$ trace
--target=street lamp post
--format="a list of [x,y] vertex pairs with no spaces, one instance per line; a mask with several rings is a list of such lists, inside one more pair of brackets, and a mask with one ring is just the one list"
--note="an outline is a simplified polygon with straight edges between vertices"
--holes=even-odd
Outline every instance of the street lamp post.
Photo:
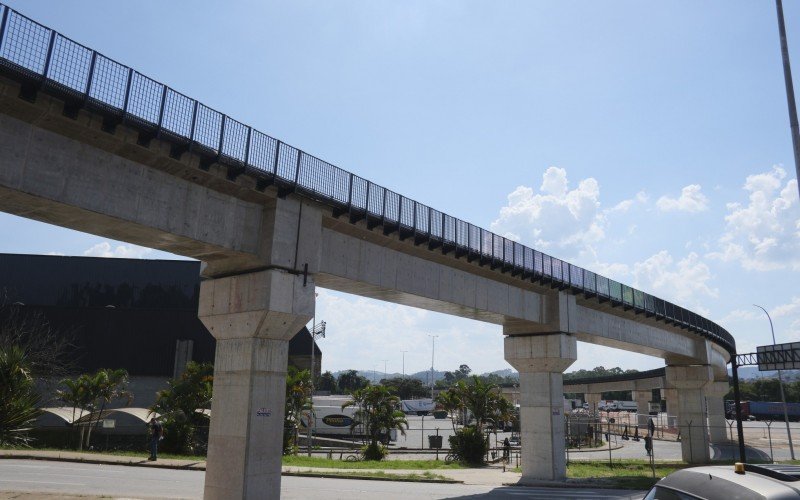
[[439,337],[437,335],[428,334],[428,336],[432,338],[432,352],[431,375],[430,380],[431,394],[431,398],[433,398],[434,388],[434,365],[435,343],[435,339]]
[[[789,422],[788,415],[788,411],[782,379],[782,370],[778,369],[778,374],[781,399],[783,405],[784,415],[790,450],[791,459],[795,461],[795,456]],[[753,304],[754,306],[759,308],[764,311],[768,318],[770,325],[773,341],[773,345],[776,345],[776,342],[773,323],[769,314],[766,309],[761,306]]]
[[[800,132],[798,128],[798,122],[792,78],[785,27],[783,12],[782,0],[776,0],[776,8],[778,17],[779,33],[781,48],[786,92],[789,111],[790,125],[796,173],[798,180],[800,180]],[[798,184],[798,189],[800,193],[800,184]]]
[[[311,368],[310,372],[311,376],[311,386],[312,406],[313,408],[313,396],[315,389],[315,354],[316,338],[319,336],[325,339],[326,322],[322,321],[318,324],[315,323],[315,317],[312,324],[312,329],[310,332],[312,341],[311,346]],[[309,410],[308,416],[307,435],[307,452],[309,457],[311,456],[312,444],[312,426],[313,410]]]

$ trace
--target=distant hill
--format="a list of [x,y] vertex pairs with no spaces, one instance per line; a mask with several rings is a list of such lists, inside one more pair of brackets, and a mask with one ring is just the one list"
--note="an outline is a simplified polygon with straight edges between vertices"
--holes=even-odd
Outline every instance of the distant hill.
[[[759,371],[757,366],[746,366],[738,368],[738,373],[740,380],[747,380],[763,378],[777,378],[777,371]],[[800,370],[786,370],[781,373],[785,381],[796,380],[800,379]],[[733,375],[730,369],[728,371],[729,375]]]

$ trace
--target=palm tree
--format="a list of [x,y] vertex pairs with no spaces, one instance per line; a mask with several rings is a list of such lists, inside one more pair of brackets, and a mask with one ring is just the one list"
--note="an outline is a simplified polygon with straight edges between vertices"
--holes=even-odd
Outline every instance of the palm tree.
[[379,442],[393,430],[397,428],[405,437],[405,431],[408,427],[408,423],[403,412],[399,410],[400,399],[383,386],[368,386],[352,392],[352,400],[342,405],[342,409],[352,406],[356,407],[351,430],[363,425],[364,432],[370,442],[364,453],[364,459],[369,460],[380,460],[384,457],[385,453]]
[[301,420],[303,411],[310,411],[312,407],[311,390],[312,392],[311,377],[309,370],[300,370],[290,365],[286,378],[286,395],[284,429],[284,452],[286,453],[292,450],[296,450],[298,430]]
[[31,367],[25,351],[16,345],[0,346],[0,445],[14,445],[27,444],[29,440],[27,433],[32,423],[40,413],[38,406],[40,399],[30,373]]
[[128,383],[128,372],[122,368],[115,370],[104,368],[99,370],[89,377],[86,390],[91,394],[91,405],[94,409],[100,404],[100,410],[95,415],[94,423],[89,425],[89,431],[86,435],[86,447],[89,448],[89,443],[92,438],[92,429],[99,424],[107,404],[116,399],[126,399],[126,404],[130,404],[133,399],[133,394],[127,389]]
[[456,430],[457,414],[463,412],[463,405],[457,392],[453,390],[446,390],[439,393],[436,398],[436,403],[441,406],[442,409],[448,413],[454,431]]
[[[76,419],[76,411],[81,408],[81,413],[78,417],[82,416],[82,412],[90,406],[95,398],[91,388],[91,378],[88,374],[84,374],[74,379],[64,379],[60,382],[67,388],[57,390],[58,399],[65,403],[72,406],[72,420],[69,425],[73,425]],[[82,450],[83,436],[83,432],[81,432],[78,448]]]

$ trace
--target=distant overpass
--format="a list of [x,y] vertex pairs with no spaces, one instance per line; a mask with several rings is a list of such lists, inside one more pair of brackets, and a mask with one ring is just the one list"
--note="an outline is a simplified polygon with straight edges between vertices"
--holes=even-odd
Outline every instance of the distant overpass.
[[[204,262],[199,316],[217,340],[214,398],[205,493],[209,499],[279,495],[281,430],[275,422],[282,407],[288,339],[313,317],[315,285],[355,294],[502,325],[506,360],[520,372],[524,479],[563,479],[565,472],[563,428],[560,421],[562,372],[575,361],[577,339],[664,358],[668,383],[676,389],[683,418],[700,419],[704,393],[717,381],[726,380],[726,364],[736,347],[733,337],[717,324],[689,310],[505,238],[407,198],[277,140],[43,26],[4,6],[0,10],[0,211],[195,258]],[[684,458],[700,462],[708,461],[707,437],[696,425],[682,442]]]

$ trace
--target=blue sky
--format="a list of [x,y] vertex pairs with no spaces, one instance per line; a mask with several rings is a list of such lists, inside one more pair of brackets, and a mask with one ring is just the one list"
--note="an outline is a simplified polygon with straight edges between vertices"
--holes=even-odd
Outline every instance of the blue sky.
[[[199,2],[11,1],[6,3],[41,22],[231,116],[350,171],[428,205],[690,308],[724,325],[736,338],[742,353],[769,341],[769,323],[753,302],[771,311],[779,343],[800,338],[800,211],[789,130],[774,3],[745,1],[602,2],[384,2],[372,0],[343,2]],[[500,327],[321,290],[317,318],[327,321],[329,336],[322,342],[325,369],[359,368],[401,370],[401,350],[406,350],[406,372],[430,367],[430,334],[437,334],[436,367],[452,369],[465,362],[480,372],[504,368]],[[156,251],[0,214],[1,252],[176,258]],[[643,369],[661,366],[662,360],[580,343],[577,369],[601,365]],[[784,4],[794,74],[800,75],[800,2]]]

